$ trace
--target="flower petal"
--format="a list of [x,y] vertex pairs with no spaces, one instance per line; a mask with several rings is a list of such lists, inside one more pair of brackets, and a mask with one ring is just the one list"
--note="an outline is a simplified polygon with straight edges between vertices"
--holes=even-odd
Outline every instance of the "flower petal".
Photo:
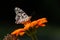
[[12,32],[11,34],[14,35],[18,36],[20,32],[24,32],[24,30],[25,29],[22,28],[18,29]]
[[24,32],[20,32],[19,35],[22,36],[26,33]]
[[38,20],[38,25],[41,26],[45,26],[45,24],[43,24],[47,22],[47,19],[46,18],[42,18]]
[[30,26],[33,27],[36,25],[37,25],[37,21],[32,21],[34,22],[31,22]]
[[24,30],[28,30],[30,27],[30,23],[25,25]]

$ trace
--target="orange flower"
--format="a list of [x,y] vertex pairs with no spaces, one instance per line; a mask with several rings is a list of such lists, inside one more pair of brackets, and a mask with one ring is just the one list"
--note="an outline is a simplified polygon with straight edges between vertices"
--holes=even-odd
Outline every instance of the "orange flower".
[[19,34],[21,36],[25,33],[23,28],[19,29],[18,29],[12,32],[11,34],[14,35],[18,36]]
[[[25,27],[20,29],[18,29],[12,32],[11,34],[14,35],[19,36],[17,35],[23,36],[26,30],[30,30],[28,29],[33,27],[37,28],[40,26],[44,27],[46,25],[44,23],[48,22],[47,21],[47,19],[46,18],[42,18],[37,20],[36,20],[32,22],[30,20],[24,23],[23,23]],[[35,26],[36,26],[37,27],[35,27]]]

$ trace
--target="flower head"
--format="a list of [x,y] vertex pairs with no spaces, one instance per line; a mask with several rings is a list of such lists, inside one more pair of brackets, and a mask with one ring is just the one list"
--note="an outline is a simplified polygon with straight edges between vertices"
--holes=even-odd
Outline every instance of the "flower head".
[[13,35],[19,36],[17,35],[23,36],[26,30],[29,30],[31,28],[35,28],[33,27],[38,28],[40,26],[44,27],[46,22],[47,22],[47,19],[46,18],[42,18],[31,22],[30,20],[24,23],[21,24],[24,24],[24,28],[21,28],[16,30],[11,33]]

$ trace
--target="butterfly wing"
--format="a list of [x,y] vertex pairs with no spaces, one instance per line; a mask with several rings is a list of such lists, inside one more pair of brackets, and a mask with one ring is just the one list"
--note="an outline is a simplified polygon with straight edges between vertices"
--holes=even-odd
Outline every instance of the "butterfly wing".
[[31,19],[30,18],[22,9],[21,9],[17,7],[15,9],[16,16],[15,19],[17,24],[19,24],[23,22],[25,22]]

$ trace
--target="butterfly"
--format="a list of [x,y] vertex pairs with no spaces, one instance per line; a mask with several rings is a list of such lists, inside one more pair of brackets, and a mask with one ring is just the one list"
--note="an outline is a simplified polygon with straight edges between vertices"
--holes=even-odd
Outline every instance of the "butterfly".
[[16,19],[15,23],[17,24],[21,24],[19,23],[25,22],[31,19],[31,16],[28,16],[21,8],[17,7],[14,8],[16,9],[14,9],[16,14],[15,21]]

